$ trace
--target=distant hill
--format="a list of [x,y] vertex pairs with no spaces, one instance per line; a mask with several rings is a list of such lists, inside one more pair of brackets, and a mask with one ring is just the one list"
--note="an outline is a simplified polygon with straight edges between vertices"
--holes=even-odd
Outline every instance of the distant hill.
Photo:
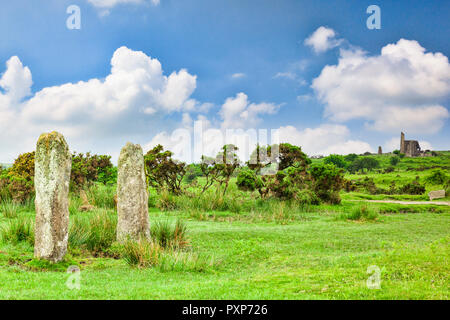
[[3,168],[8,168],[12,166],[12,164],[8,164],[0,163],[0,166]]

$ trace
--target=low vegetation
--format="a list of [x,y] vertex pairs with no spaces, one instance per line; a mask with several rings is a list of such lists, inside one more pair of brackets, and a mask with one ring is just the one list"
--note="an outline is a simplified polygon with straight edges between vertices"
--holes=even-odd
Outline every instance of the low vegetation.
[[[145,155],[149,191],[150,237],[118,244],[115,233],[117,222],[115,181],[117,173],[108,156],[74,154],[70,196],[69,252],[64,262],[53,264],[33,258],[34,232],[33,153],[21,155],[9,169],[0,169],[0,283],[3,283],[0,298],[88,299],[114,299],[130,298],[157,299],[448,299],[450,295],[448,283],[450,207],[429,203],[414,205],[391,203],[372,203],[367,200],[425,201],[430,190],[449,189],[450,152],[437,152],[434,157],[406,158],[399,154],[330,156],[320,159],[309,159],[297,145],[281,144],[276,152],[273,146],[257,147],[247,164],[237,159],[235,147],[227,144],[215,158],[203,157],[202,163],[186,165],[172,158],[172,153],[158,146]],[[367,267],[377,265],[381,271],[381,290],[371,290],[366,287]],[[81,269],[81,290],[69,290],[66,285],[70,265]],[[86,200],[93,207],[88,210],[80,209]]]

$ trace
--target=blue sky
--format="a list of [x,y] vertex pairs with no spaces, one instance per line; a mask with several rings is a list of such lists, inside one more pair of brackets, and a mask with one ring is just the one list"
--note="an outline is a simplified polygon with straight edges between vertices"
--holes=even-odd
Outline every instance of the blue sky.
[[[124,143],[130,139],[148,147],[160,142],[171,146],[170,136],[172,131],[181,127],[192,131],[192,121],[204,118],[209,129],[283,128],[283,139],[303,146],[308,155],[317,154],[375,151],[379,144],[389,152],[402,131],[436,150],[450,149],[449,139],[450,75],[449,58],[450,5],[448,1],[372,1],[351,1],[187,0],[183,1],[161,0],[157,4],[144,0],[60,0],[32,1],[16,0],[2,3],[0,13],[0,73],[7,74],[6,62],[16,55],[19,61],[11,61],[11,74],[0,85],[0,130],[2,134],[0,162],[10,162],[17,154],[32,149],[39,132],[57,129],[65,135],[72,149],[117,155]],[[107,90],[101,84],[111,72],[111,59],[115,53],[126,61],[158,59],[164,75],[155,86],[160,90],[167,85],[167,79],[174,71],[181,84],[174,88],[187,94],[172,91],[156,96],[146,91],[154,74],[127,82],[132,73],[126,73],[132,63],[120,63],[120,75]],[[321,27],[334,33],[326,41],[327,48],[318,52],[304,41]],[[373,3],[381,8],[381,30],[369,30],[366,26],[366,8]],[[69,30],[66,26],[66,8],[73,4],[81,8],[81,30]],[[133,97],[115,97],[111,90],[120,90],[116,83],[127,85]],[[89,89],[82,85],[64,89],[65,84],[85,83],[92,79],[100,81]],[[20,97],[15,100],[7,96],[13,85],[22,88]],[[394,46],[385,57],[380,56],[382,48],[390,44]],[[344,63],[353,63],[355,58],[356,64],[352,72],[345,69]],[[327,65],[337,68],[329,74],[323,74]],[[29,79],[25,67],[31,72],[32,84],[28,91]],[[101,103],[107,104],[110,97],[111,106],[102,110]],[[342,77],[342,85],[332,77]],[[53,87],[51,94],[45,94],[48,87]],[[146,56],[137,56],[133,53],[140,51]],[[328,145],[345,146],[331,149]],[[179,94],[179,99],[168,101]],[[405,79],[414,79],[410,85]],[[402,38],[411,42],[398,42]],[[121,46],[127,49],[116,52]],[[185,106],[190,99],[192,106]]]

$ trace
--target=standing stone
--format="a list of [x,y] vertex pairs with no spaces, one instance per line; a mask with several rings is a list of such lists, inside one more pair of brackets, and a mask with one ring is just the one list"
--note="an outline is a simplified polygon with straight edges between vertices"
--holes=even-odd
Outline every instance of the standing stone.
[[69,202],[68,198],[71,169],[72,157],[67,144],[64,138],[60,133],[52,132],[41,135],[37,143],[35,158],[35,189],[36,193],[35,204],[36,211],[34,256],[54,262],[62,261],[67,251],[69,214]]
[[143,151],[140,145],[135,145],[131,143],[127,143],[122,149],[119,157],[118,166],[117,197],[118,224],[117,227],[117,237],[118,241],[122,241],[128,238],[137,239],[141,236],[149,237],[148,204],[148,197],[146,179],[144,168],[144,160]]
[[380,145],[378,148],[378,155],[382,155],[382,148]]

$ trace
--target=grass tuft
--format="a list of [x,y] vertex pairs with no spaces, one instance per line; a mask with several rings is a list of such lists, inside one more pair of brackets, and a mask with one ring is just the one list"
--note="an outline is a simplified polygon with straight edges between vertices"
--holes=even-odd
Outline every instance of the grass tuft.
[[350,212],[346,213],[341,213],[338,217],[338,219],[347,220],[352,220],[359,221],[363,220],[368,221],[373,221],[377,219],[378,217],[378,212],[373,209],[374,208],[369,207],[366,205],[361,205],[363,206],[359,206],[352,208]]
[[20,217],[10,221],[1,229],[1,236],[2,242],[7,243],[17,244],[21,242],[26,242],[30,244],[30,245],[34,245],[34,232],[33,219],[26,217]]
[[19,204],[10,199],[4,199],[0,204],[0,211],[3,215],[6,218],[11,219],[16,218],[21,207]]

